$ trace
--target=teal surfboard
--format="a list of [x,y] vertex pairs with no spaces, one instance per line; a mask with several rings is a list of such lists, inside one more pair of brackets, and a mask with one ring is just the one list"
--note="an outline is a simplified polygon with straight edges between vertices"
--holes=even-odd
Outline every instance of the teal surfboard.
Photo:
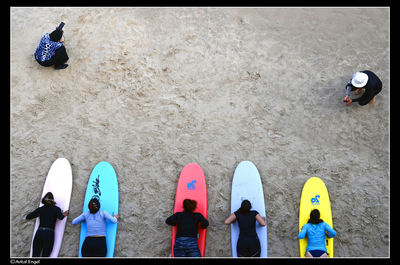
[[[94,167],[89,178],[84,201],[83,212],[89,212],[88,204],[91,199],[95,197],[99,199],[101,205],[100,209],[107,211],[111,216],[114,212],[116,216],[118,213],[119,203],[118,184],[116,172],[110,163],[102,161]],[[106,257],[113,257],[114,253],[117,230],[117,223],[115,224],[107,220],[106,223],[106,231],[107,253]],[[79,257],[82,257],[81,248],[86,237],[87,229],[86,222],[82,222],[81,226],[79,248]]]

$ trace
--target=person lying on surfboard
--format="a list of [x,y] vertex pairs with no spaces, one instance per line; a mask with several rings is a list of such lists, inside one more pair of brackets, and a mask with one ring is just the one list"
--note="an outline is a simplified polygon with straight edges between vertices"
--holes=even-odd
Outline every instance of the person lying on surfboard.
[[306,235],[308,239],[308,243],[305,256],[308,257],[327,257],[327,251],[325,243],[325,234],[326,232],[329,238],[336,236],[336,231],[332,229],[329,225],[320,218],[320,213],[318,209],[311,210],[309,221],[302,228],[298,235],[298,238],[301,239],[305,238]]
[[49,192],[43,197],[42,201],[43,205],[27,215],[26,219],[30,220],[35,218],[40,217],[40,223],[33,240],[32,257],[40,257],[40,253],[42,252],[42,257],[49,257],[52,251],[54,242],[54,230],[57,217],[60,221],[61,220],[70,213],[67,211],[62,212],[59,207],[55,206],[56,202],[55,203],[53,193]]
[[197,241],[197,235],[198,223],[200,223],[202,229],[208,228],[209,222],[204,217],[201,213],[196,213],[192,212],[197,208],[197,203],[195,200],[185,199],[183,203],[184,212],[177,212],[171,216],[166,219],[166,223],[173,226],[177,225],[177,230],[176,239],[174,245],[174,257],[201,257]]
[[72,221],[72,224],[75,225],[81,223],[82,221],[86,221],[87,227],[87,232],[86,237],[82,245],[81,253],[83,257],[105,257],[107,253],[106,234],[106,219],[113,223],[117,223],[119,216],[112,213],[112,216],[107,212],[103,210],[100,210],[100,201],[96,198],[92,198],[89,202],[88,206],[89,212],[83,213]]
[[238,257],[260,257],[261,253],[261,247],[259,239],[256,232],[256,221],[262,226],[266,225],[265,217],[263,217],[255,210],[250,210],[252,206],[249,200],[243,200],[239,209],[233,213],[225,220],[225,224],[228,225],[232,224],[237,220],[239,225],[240,230],[239,237],[237,243],[237,253]]

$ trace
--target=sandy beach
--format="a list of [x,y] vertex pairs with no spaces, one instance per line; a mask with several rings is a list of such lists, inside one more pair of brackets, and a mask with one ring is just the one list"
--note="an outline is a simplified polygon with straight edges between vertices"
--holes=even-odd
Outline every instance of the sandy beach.
[[[206,257],[231,257],[230,227],[223,222],[230,214],[230,195],[233,172],[241,160],[250,160],[256,165],[262,178],[266,207],[268,234],[268,256],[273,257],[298,257],[298,213],[302,187],[309,177],[321,177],[329,191],[333,217],[333,227],[337,232],[334,245],[336,257],[388,257],[390,241],[389,168],[389,96],[389,8],[55,8],[22,8],[10,7],[10,257],[28,257],[35,221],[24,220],[26,215],[38,207],[44,182],[51,165],[59,157],[66,157],[72,165],[73,185],[68,220],[59,257],[77,257],[80,227],[71,225],[71,220],[81,214],[87,182],[92,169],[100,161],[109,161],[118,173],[120,216],[114,257],[169,257],[171,244],[171,229],[164,220],[172,214],[176,187],[180,172],[187,163],[197,163],[203,168],[207,182],[209,227],[207,233]],[[33,55],[42,35],[51,32],[61,21],[65,22],[64,32],[69,68],[60,71],[40,66]],[[357,103],[347,106],[342,102],[346,84],[354,73],[361,70],[372,70],[382,81],[383,87],[374,104],[361,106]]]

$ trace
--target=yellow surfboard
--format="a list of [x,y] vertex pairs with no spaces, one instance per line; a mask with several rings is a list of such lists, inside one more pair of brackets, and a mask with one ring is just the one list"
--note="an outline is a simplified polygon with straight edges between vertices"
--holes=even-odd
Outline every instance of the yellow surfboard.
[[[320,178],[316,177],[310,177],[306,182],[303,187],[302,192],[300,203],[299,216],[299,233],[303,225],[307,223],[310,217],[310,212],[314,209],[318,209],[320,213],[320,218],[329,225],[333,228],[332,219],[332,214],[328,191],[324,183]],[[325,235],[325,242],[327,250],[328,257],[333,257],[333,238],[329,238]],[[303,239],[299,239],[300,257],[305,257],[305,254],[308,241],[307,236]]]

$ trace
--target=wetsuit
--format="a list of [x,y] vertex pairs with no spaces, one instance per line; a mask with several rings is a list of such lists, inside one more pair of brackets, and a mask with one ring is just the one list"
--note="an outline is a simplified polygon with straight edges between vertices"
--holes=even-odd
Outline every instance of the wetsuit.
[[[360,97],[356,99],[352,99],[352,103],[357,102],[361,105],[365,105],[369,103],[382,89],[382,83],[380,79],[372,72],[368,70],[363,70],[365,71],[359,71],[368,75],[368,81],[366,85],[364,86],[365,90],[364,94]],[[351,78],[349,82],[346,86],[347,91],[346,95],[350,95],[350,91],[353,91],[359,89],[351,84]]]
[[55,225],[57,218],[61,220],[65,217],[64,216],[60,208],[56,206],[47,206],[45,205],[38,208],[26,216],[26,219],[32,219],[40,217],[39,227],[34,237],[33,243],[32,254],[33,257],[40,257],[40,253],[42,252],[42,257],[49,257],[53,248],[54,240],[54,231]]
[[238,257],[260,257],[261,252],[261,248],[259,239],[256,232],[256,217],[259,212],[252,210],[247,213],[243,214],[239,213],[239,211],[234,212],[240,229],[239,237],[237,243],[237,253]]
[[320,222],[322,223],[316,224],[306,223],[302,228],[298,236],[299,239],[303,239],[306,235],[308,239],[308,244],[306,248],[306,252],[309,252],[315,257],[314,251],[318,253],[316,256],[320,256],[327,252],[325,241],[325,233],[327,232],[329,233],[328,238],[332,238],[332,237],[336,236],[336,232],[325,222]]
[[201,257],[197,242],[197,233],[198,223],[200,223],[202,228],[204,229],[208,227],[209,223],[202,214],[198,213],[188,212],[177,212],[171,216],[166,219],[166,223],[170,225],[177,225],[177,230],[176,239],[174,245],[174,257]]

